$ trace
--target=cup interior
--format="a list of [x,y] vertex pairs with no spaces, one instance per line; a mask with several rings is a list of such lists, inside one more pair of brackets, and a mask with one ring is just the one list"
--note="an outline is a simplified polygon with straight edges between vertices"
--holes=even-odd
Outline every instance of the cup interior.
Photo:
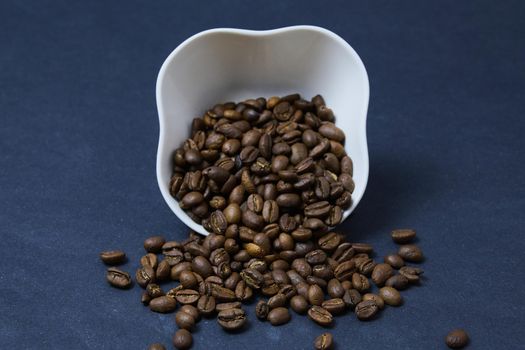
[[297,26],[268,31],[249,31],[233,29],[215,29],[200,33],[188,39],[173,51],[163,64],[157,80],[157,104],[159,113],[160,129],[159,145],[157,157],[157,176],[160,189],[167,203],[177,216],[193,230],[203,234],[208,234],[204,228],[189,218],[169,192],[169,184],[172,173],[172,153],[189,136],[192,119],[203,115],[207,109],[219,102],[236,101],[257,97],[280,96],[298,92],[307,100],[317,94],[323,95],[328,106],[333,109],[336,119],[336,125],[346,133],[345,149],[354,162],[354,180],[356,185],[352,198],[352,206],[344,212],[343,220],[351,213],[363,195],[368,179],[368,154],[366,138],[366,118],[369,94],[368,78],[363,63],[353,49],[342,39],[330,31],[318,27],[306,26]]

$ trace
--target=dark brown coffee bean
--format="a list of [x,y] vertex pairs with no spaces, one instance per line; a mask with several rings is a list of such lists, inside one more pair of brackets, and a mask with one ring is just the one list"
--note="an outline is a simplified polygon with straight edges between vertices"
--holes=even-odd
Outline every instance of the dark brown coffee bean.
[[367,293],[363,295],[362,300],[365,301],[373,301],[378,307],[381,311],[384,307],[384,300],[378,295],[371,293]]
[[111,286],[122,289],[127,289],[131,287],[132,285],[132,281],[131,277],[128,273],[113,267],[111,267],[107,269],[106,279]]
[[219,324],[223,329],[231,331],[232,330],[236,330],[242,328],[246,322],[246,315],[243,309],[237,308],[233,308],[231,309],[227,309],[219,312],[218,315],[217,320]]
[[355,309],[355,313],[358,319],[364,321],[372,319],[378,312],[379,308],[376,303],[372,300],[365,300],[367,301],[363,301],[356,305]]
[[334,269],[334,275],[339,281],[348,280],[350,279],[352,275],[355,271],[355,264],[352,260],[348,260],[341,263]]
[[215,310],[216,306],[216,302],[214,297],[209,295],[203,295],[199,297],[197,304],[197,309],[201,315],[209,316],[212,315]]
[[231,203],[223,209],[223,213],[227,223],[230,224],[237,224],[240,222],[242,213],[240,208],[238,204],[236,203]]
[[[179,280],[180,275],[183,271],[187,271],[185,270],[191,271],[191,263],[189,262],[184,261],[179,263],[171,268],[171,270],[170,275],[171,279],[176,281]],[[162,260],[165,261],[167,260]]]
[[309,205],[305,207],[304,212],[305,216],[316,218],[324,218],[329,214],[331,207],[328,201],[322,201],[320,202],[314,203]]
[[277,307],[272,310],[268,313],[267,320],[274,326],[278,326],[286,323],[290,321],[291,317],[291,316],[287,308],[283,307]]
[[188,330],[184,329],[179,329],[175,334],[173,337],[172,341],[175,348],[179,350],[185,350],[190,349],[193,343],[192,335],[191,334]]
[[180,309],[181,312],[183,312],[187,313],[193,317],[195,321],[199,321],[200,319],[200,315],[198,310],[195,306],[191,305],[183,305]]
[[192,261],[191,265],[192,271],[196,272],[197,273],[204,278],[206,278],[211,275],[213,274],[213,270],[209,260],[202,256],[198,256]]
[[319,129],[319,133],[323,136],[335,141],[339,142],[343,142],[345,138],[345,135],[343,131],[337,127],[332,123],[326,123],[322,125],[321,125]]
[[172,312],[176,309],[177,304],[176,300],[168,296],[161,296],[151,300],[149,303],[149,306],[152,311],[160,313],[167,313]]
[[422,262],[424,258],[422,252],[418,246],[414,245],[402,245],[399,249],[398,254],[400,257],[407,261],[414,262]]
[[469,337],[467,333],[462,329],[457,329],[452,331],[446,336],[445,341],[446,344],[449,348],[456,349],[464,348],[469,342]]
[[197,302],[200,296],[198,291],[190,289],[184,289],[177,291],[175,297],[178,302],[182,304],[193,304]]
[[216,285],[213,285],[212,288],[211,292],[212,296],[214,296],[217,301],[222,302],[229,302],[236,301],[237,298],[234,291],[227,288]]
[[392,275],[393,277],[394,272],[391,266],[387,264],[381,263],[382,264],[377,264],[374,269],[371,276],[373,282],[378,286],[383,286],[387,279],[388,280]]
[[192,315],[189,314],[185,312],[180,311],[176,313],[175,317],[175,321],[178,327],[182,329],[186,329],[186,330],[190,331],[194,328],[195,324],[195,320]]
[[186,289],[192,289],[198,286],[198,281],[193,272],[186,270],[187,271],[182,271],[179,276],[179,279],[182,286]]
[[407,277],[401,274],[399,274],[391,277],[385,282],[385,286],[392,287],[398,290],[403,290],[407,288],[409,283],[409,281]]
[[162,344],[158,343],[153,343],[155,344],[151,344],[148,348],[148,350],[166,350],[166,349]]
[[345,311],[346,306],[342,298],[333,298],[329,299],[322,302],[321,306],[328,311],[333,315],[338,315]]
[[137,282],[140,286],[144,288],[150,283],[155,281],[155,272],[151,266],[147,265],[143,266],[137,270],[135,277]]
[[241,142],[237,139],[228,139],[222,146],[222,152],[228,156],[234,156],[239,153],[241,146]]
[[324,299],[324,293],[322,289],[317,285],[313,284],[315,285],[310,285],[309,289],[308,290],[308,299],[310,304],[312,305],[316,305],[320,306],[322,303]]
[[416,235],[416,231],[412,229],[396,229],[391,232],[391,236],[394,242],[400,244],[404,244],[409,243],[415,239]]
[[356,253],[363,253],[370,254],[373,252],[373,248],[370,244],[362,243],[351,243]]
[[332,324],[333,318],[332,314],[328,311],[320,306],[313,305],[308,311],[308,317],[315,322],[322,326],[329,326]]
[[144,266],[150,266],[154,269],[156,269],[158,264],[158,260],[157,255],[152,253],[149,253],[141,257],[140,262],[141,265]]
[[118,250],[114,250],[112,251],[105,251],[101,253],[100,254],[100,258],[105,264],[110,265],[118,265],[124,263],[126,259],[126,254],[122,251]]
[[158,265],[156,270],[155,275],[157,281],[163,281],[167,280],[170,276],[171,266],[170,266],[168,261],[166,260],[162,260]]
[[223,212],[219,210],[215,210],[217,211],[212,212],[210,216],[210,224],[212,229],[215,234],[224,234],[228,226],[228,222]]
[[369,281],[367,277],[363,275],[358,273],[354,273],[352,276],[352,287],[362,293],[370,289],[370,285]]
[[318,249],[312,251],[305,255],[305,258],[308,263],[313,265],[325,263],[327,257],[326,253],[322,250]]
[[202,203],[204,200],[202,193],[194,191],[186,194],[182,199],[180,203],[181,208],[186,209],[188,209],[196,206]]
[[273,296],[268,300],[267,304],[270,309],[273,309],[278,307],[282,307],[286,305],[287,299],[285,295],[281,293],[277,293],[277,294]]
[[219,303],[215,305],[215,311],[219,312],[227,309],[236,308],[240,308],[242,307],[242,303],[238,301],[235,302]]
[[340,207],[336,205],[331,207],[327,218],[325,219],[325,223],[329,226],[335,226],[339,224],[342,220],[343,214],[341,207]]
[[299,206],[301,201],[301,200],[300,196],[294,193],[286,193],[279,195],[276,199],[277,204],[281,207],[286,208],[294,208]]
[[269,312],[269,307],[266,301],[262,300],[261,300],[256,304],[255,313],[257,318],[261,320],[266,320],[267,317]]
[[323,333],[314,340],[314,349],[317,350],[329,350],[333,349],[333,336],[329,333]]
[[356,290],[354,289],[349,289],[345,291],[345,292],[342,299],[347,307],[353,310],[356,306],[358,304],[362,301],[362,297],[360,293]]
[[241,278],[245,281],[248,286],[254,289],[260,289],[264,281],[263,275],[258,271],[254,269],[249,268],[244,270],[240,273]]
[[302,278],[306,278],[307,276],[311,275],[312,270],[310,265],[309,265],[305,259],[295,259],[292,263],[292,267]]
[[419,276],[424,273],[422,269],[421,269],[408,266],[405,266],[401,268],[400,267],[399,274],[405,276],[408,280],[411,283],[415,283],[419,282],[420,278]]
[[350,243],[344,242],[346,243],[342,243],[336,248],[331,257],[337,261],[339,263],[349,260],[355,255],[355,251],[352,247]]
[[345,291],[340,281],[334,278],[328,281],[327,288],[327,293],[333,298],[340,298],[344,295]]
[[352,287],[351,281],[350,281],[346,280],[348,281],[343,281],[341,282],[341,286],[343,287],[345,291],[351,289]]
[[155,298],[165,295],[161,288],[158,284],[151,283],[147,285],[146,290],[146,291],[148,294],[152,299]]
[[379,291],[379,296],[383,299],[385,304],[392,306],[398,306],[402,304],[403,300],[400,293],[395,289],[396,288],[385,286],[387,287],[382,287]]
[[339,235],[338,234],[334,232],[330,232],[318,240],[318,244],[320,248],[326,251],[331,251],[337,248],[339,244],[341,239]]
[[393,268],[398,269],[404,266],[404,262],[402,258],[399,255],[395,254],[391,254],[384,257],[384,262],[392,266]]

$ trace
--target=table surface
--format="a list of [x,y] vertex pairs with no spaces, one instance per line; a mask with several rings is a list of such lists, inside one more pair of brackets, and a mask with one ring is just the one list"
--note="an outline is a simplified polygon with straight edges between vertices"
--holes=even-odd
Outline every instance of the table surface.
[[[445,349],[443,338],[454,327],[463,327],[472,335],[471,349],[525,349],[525,295],[524,253],[525,201],[525,102],[525,3],[521,1],[358,2],[336,1],[269,2],[221,1],[206,2],[178,1],[31,1],[5,0],[0,2],[0,282],[0,349],[144,349],[155,340],[168,344],[175,329],[173,316],[151,313],[139,303],[141,290],[119,291],[108,286],[97,253],[108,248],[124,249],[132,259],[123,268],[135,271],[144,237],[160,233],[180,241],[188,231],[166,206],[156,184],[155,166],[158,126],[154,90],[158,69],[169,52],[191,34],[213,27],[267,29],[296,24],[311,24],[325,27],[341,35],[358,51],[367,68],[371,84],[368,130],[371,166],[369,184],[362,202],[349,220],[339,228],[350,240],[372,243],[380,256],[395,250],[388,231],[400,227],[415,227],[426,256],[424,283],[403,293],[405,306],[386,309],[375,322],[359,323],[351,313],[339,318],[332,330],[339,349]],[[194,335],[195,349],[307,349],[323,329],[295,313],[290,324],[275,328],[254,318],[252,304],[248,329],[236,337],[222,331],[213,319],[200,322]]]

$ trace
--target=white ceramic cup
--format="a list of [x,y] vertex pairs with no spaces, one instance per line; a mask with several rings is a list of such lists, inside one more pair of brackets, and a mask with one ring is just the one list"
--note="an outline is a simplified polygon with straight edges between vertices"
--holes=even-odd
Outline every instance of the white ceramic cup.
[[207,108],[219,102],[236,101],[257,97],[281,96],[297,92],[307,99],[321,93],[330,108],[334,111],[337,126],[346,133],[345,150],[353,160],[355,189],[352,195],[352,206],[343,212],[343,221],[347,218],[362,198],[368,181],[369,165],[366,132],[366,121],[369,97],[369,85],[367,73],[361,59],[348,43],[334,33],[323,28],[312,26],[293,26],[273,30],[257,31],[221,28],[204,31],[193,36],[183,42],[167,57],[160,70],[157,81],[156,93],[160,130],[156,169],[159,188],[166,202],[179,219],[196,232],[207,235],[207,231],[188,216],[170,194],[169,185],[172,174],[172,154],[189,135],[192,119],[203,115]]

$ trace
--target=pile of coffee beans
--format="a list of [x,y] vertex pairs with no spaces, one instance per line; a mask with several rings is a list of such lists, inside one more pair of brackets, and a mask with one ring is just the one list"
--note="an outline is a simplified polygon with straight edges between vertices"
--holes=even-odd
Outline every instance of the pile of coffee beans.
[[[282,232],[276,227],[276,233],[260,232],[249,235],[230,236],[213,232],[204,238],[192,231],[184,241],[168,241],[162,236],[150,237],[144,241],[145,255],[140,258],[140,267],[135,274],[135,282],[144,289],[141,301],[154,312],[165,313],[175,312],[175,322],[179,329],[173,337],[173,345],[178,349],[189,349],[193,343],[192,333],[201,317],[216,317],[218,324],[226,331],[241,330],[248,321],[242,303],[258,298],[255,308],[255,316],[260,320],[278,326],[289,322],[292,317],[291,309],[296,315],[305,315],[314,322],[325,327],[333,326],[336,316],[352,311],[358,320],[365,321],[371,320],[386,306],[399,306],[404,302],[400,292],[420,280],[423,270],[415,266],[407,266],[407,262],[419,263],[424,259],[420,249],[411,242],[415,239],[415,230],[393,230],[392,239],[400,245],[397,253],[386,255],[382,262],[374,259],[372,245],[346,242],[343,234],[335,232],[315,233],[300,227],[290,233]],[[110,266],[107,271],[107,280],[112,286],[124,289],[132,286],[133,280],[129,273],[120,270],[113,266],[125,261],[125,254],[119,250],[100,253],[101,260]],[[314,340],[314,349],[330,349],[334,341],[330,333],[324,333]],[[161,285],[171,281],[179,282],[178,286],[165,291]],[[160,344],[153,344],[149,349],[163,349]],[[371,292],[376,286],[378,293]]]
[[[351,196],[354,189],[352,160],[347,156],[344,147],[345,133],[335,125],[334,111],[327,107],[322,96],[316,95],[310,100],[302,99],[299,94],[277,97],[249,99],[239,103],[229,102],[215,105],[201,117],[193,119],[190,136],[173,154],[173,174],[170,184],[170,192],[190,217],[210,232],[227,236],[252,235],[256,233],[277,230],[288,234],[299,228],[312,232],[323,233],[341,222],[343,213],[351,204]],[[256,246],[250,246],[251,255],[264,255],[263,251],[255,252]],[[300,231],[301,237],[304,241],[309,234]]]

